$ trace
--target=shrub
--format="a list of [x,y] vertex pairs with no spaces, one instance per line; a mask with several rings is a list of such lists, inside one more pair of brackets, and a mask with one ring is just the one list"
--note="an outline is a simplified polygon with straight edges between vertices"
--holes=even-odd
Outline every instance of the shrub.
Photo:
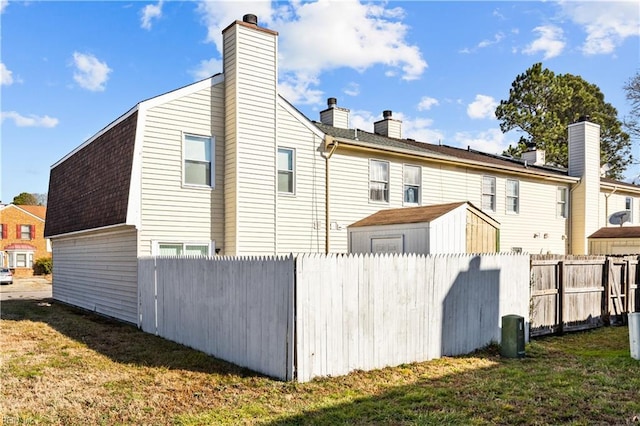
[[33,267],[35,275],[50,275],[52,272],[52,260],[51,256],[46,258],[40,258],[35,260]]

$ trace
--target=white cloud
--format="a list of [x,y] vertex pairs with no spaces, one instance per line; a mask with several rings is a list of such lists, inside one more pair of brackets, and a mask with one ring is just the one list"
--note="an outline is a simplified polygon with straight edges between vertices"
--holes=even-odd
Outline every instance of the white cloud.
[[191,72],[196,80],[201,80],[209,77],[215,74],[222,72],[222,60],[211,58],[213,59],[205,60],[201,61],[198,67]]
[[492,45],[497,44],[504,39],[505,35],[502,32],[495,34],[493,39],[491,40],[485,40],[481,41],[478,45],[478,48],[485,48]]
[[109,74],[112,70],[107,66],[106,62],[101,62],[94,55],[74,52],[73,56],[74,64],[76,68],[73,78],[81,87],[91,91],[104,91],[106,82]]
[[9,4],[9,1],[7,0],[0,0],[0,14],[4,13],[4,12]]
[[454,135],[454,139],[457,145],[462,148],[470,147],[472,149],[486,153],[501,155],[504,150],[508,148],[509,144],[513,143],[513,141],[508,141],[506,135],[498,128],[473,133],[471,132],[459,132]]
[[467,115],[472,119],[495,118],[495,110],[498,105],[498,103],[493,97],[484,95],[476,95],[475,101],[471,103],[467,106]]
[[439,105],[439,101],[437,99],[425,96],[423,97],[422,97],[417,107],[418,110],[421,111],[430,110],[432,106],[436,106]]
[[[290,101],[302,104],[313,103],[322,98],[322,93],[317,88],[320,75],[324,72],[340,68],[350,68],[362,71],[374,65],[386,66],[385,75],[396,74],[405,80],[414,80],[420,77],[427,66],[418,47],[409,43],[406,39],[409,28],[400,20],[405,16],[402,8],[387,8],[384,3],[363,4],[355,0],[335,2],[320,0],[315,2],[276,3],[272,11],[270,2],[202,2],[197,5],[208,28],[208,41],[214,42],[220,52],[222,48],[221,30],[231,22],[242,17],[246,12],[255,13],[259,19],[259,25],[276,28],[280,34],[279,45],[280,88]],[[290,93],[294,90],[302,90],[292,98]]]
[[533,31],[539,34],[539,37],[527,46],[522,52],[529,55],[533,55],[540,52],[544,52],[544,60],[549,59],[557,56],[561,54],[566,44],[563,40],[563,31],[561,28],[551,25],[546,26],[535,27]]
[[612,53],[627,37],[640,37],[640,14],[638,1],[625,1],[621,2],[560,2],[564,12],[577,24],[583,26],[587,36],[582,48],[583,53],[588,55]]
[[4,121],[6,119],[13,120],[15,125],[19,127],[40,127],[51,128],[57,126],[59,120],[55,118],[49,117],[48,115],[42,116],[38,116],[34,115],[24,116],[14,111],[7,111],[0,114],[1,121]]
[[5,65],[4,63],[0,63],[0,85],[10,85],[14,83],[13,74]]
[[343,91],[346,95],[351,96],[358,96],[360,93],[360,87],[358,83],[354,82],[350,82],[347,86],[347,87],[343,89]]
[[152,26],[152,22],[154,19],[156,20],[162,17],[162,10],[163,0],[161,0],[156,4],[150,4],[145,6],[141,11],[141,26],[143,29],[150,30]]

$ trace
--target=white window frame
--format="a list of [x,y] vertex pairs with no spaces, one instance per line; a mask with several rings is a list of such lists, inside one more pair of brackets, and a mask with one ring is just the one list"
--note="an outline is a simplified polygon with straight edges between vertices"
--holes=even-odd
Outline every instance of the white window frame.
[[[34,251],[7,251],[8,263],[8,267],[13,269],[18,268],[33,268],[34,255]],[[22,256],[20,255],[24,255],[25,261],[26,266],[21,265],[19,266],[17,265],[18,261],[18,256]]]
[[[369,202],[376,203],[388,204],[390,197],[390,186],[389,182],[390,174],[390,162],[382,160],[370,159],[369,162],[369,194],[368,196]],[[386,165],[386,180],[378,179],[373,179],[373,163]],[[385,188],[382,190],[383,196],[382,200],[372,198],[372,186],[376,184],[384,184]]]
[[[20,227],[20,234],[19,239],[24,240],[31,240],[31,226],[33,225],[25,224],[21,224]],[[27,235],[25,239],[25,234]]]
[[[519,214],[520,200],[519,184],[519,180],[515,179],[505,179],[505,212],[508,214]],[[515,194],[510,194],[510,183],[515,183]],[[515,201],[515,204],[512,202]]]
[[633,197],[626,197],[625,200],[625,210],[628,210],[630,213],[629,217],[629,221],[630,223],[634,223],[634,201]]
[[[403,205],[420,205],[421,203],[422,190],[421,186],[422,180],[421,181],[422,176],[421,174],[422,170],[421,166],[412,165],[408,164],[404,164],[403,173]],[[407,178],[406,171],[409,169],[418,169],[418,174],[417,183],[413,182],[407,182]],[[416,201],[408,201],[407,199],[408,189],[415,188],[417,192],[416,195]]]
[[[497,198],[496,194],[497,190],[497,184],[496,177],[487,175],[483,175],[481,185],[481,209],[487,211],[496,212],[496,202]],[[491,180],[493,192],[485,192],[485,180]],[[491,198],[491,207],[485,207],[485,200],[484,202],[486,196]]]
[[559,218],[564,218],[564,219],[568,218],[568,188],[564,187],[557,187],[556,196],[556,217]]
[[[182,178],[183,186],[197,188],[215,189],[215,137],[188,133],[183,133],[182,142]],[[209,177],[210,183],[206,184],[187,182],[187,161],[207,163],[198,159],[189,159],[187,156],[187,141],[189,138],[208,139],[209,145],[209,157],[208,161],[209,169]]]
[[[295,195],[296,191],[296,178],[295,174],[296,164],[296,154],[295,149],[286,147],[278,147],[277,164],[277,192],[281,194]],[[280,191],[280,180],[281,174],[288,176],[291,182],[291,191]],[[291,165],[291,169],[287,168],[281,168],[280,160],[280,152],[285,152],[290,155]]]
[[[188,246],[207,246],[208,253],[209,254],[205,255],[209,257],[215,255],[215,241],[182,241],[160,240],[153,240],[152,243],[152,256],[161,256],[160,251],[160,245],[171,245],[180,246],[183,254]],[[186,255],[182,254],[177,257],[185,257]]]

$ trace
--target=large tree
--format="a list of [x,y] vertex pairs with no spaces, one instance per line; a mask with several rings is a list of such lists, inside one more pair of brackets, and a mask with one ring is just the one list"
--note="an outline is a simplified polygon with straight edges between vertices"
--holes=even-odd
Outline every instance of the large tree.
[[617,110],[604,100],[604,96],[598,87],[585,81],[581,77],[570,74],[556,74],[536,63],[524,73],[517,76],[511,87],[509,99],[501,101],[495,112],[497,119],[501,121],[500,128],[505,133],[512,130],[523,132],[517,146],[507,149],[509,154],[518,156],[530,147],[545,150],[547,162],[566,168],[568,160],[568,143],[567,126],[584,116],[588,116],[590,121],[600,125],[601,137],[601,163],[609,166],[607,177],[621,179],[626,168],[631,162],[631,143],[629,135],[621,130],[622,124],[617,118]]
[[38,205],[38,198],[33,194],[24,192],[14,197],[13,202],[13,204],[18,205]]
[[626,117],[624,123],[625,127],[631,136],[636,138],[640,138],[640,73],[637,72],[635,76],[629,79],[629,81],[625,84],[624,89],[626,93],[626,97],[631,105],[631,110],[628,117]]

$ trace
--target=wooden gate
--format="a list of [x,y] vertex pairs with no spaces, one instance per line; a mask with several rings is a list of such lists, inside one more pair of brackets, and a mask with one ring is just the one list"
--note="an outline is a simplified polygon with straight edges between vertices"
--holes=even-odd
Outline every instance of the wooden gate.
[[638,258],[634,256],[619,257],[585,256],[531,255],[531,264],[530,333],[534,336],[593,328],[608,324],[621,324],[625,322],[627,312],[640,312],[640,299],[638,287]]

